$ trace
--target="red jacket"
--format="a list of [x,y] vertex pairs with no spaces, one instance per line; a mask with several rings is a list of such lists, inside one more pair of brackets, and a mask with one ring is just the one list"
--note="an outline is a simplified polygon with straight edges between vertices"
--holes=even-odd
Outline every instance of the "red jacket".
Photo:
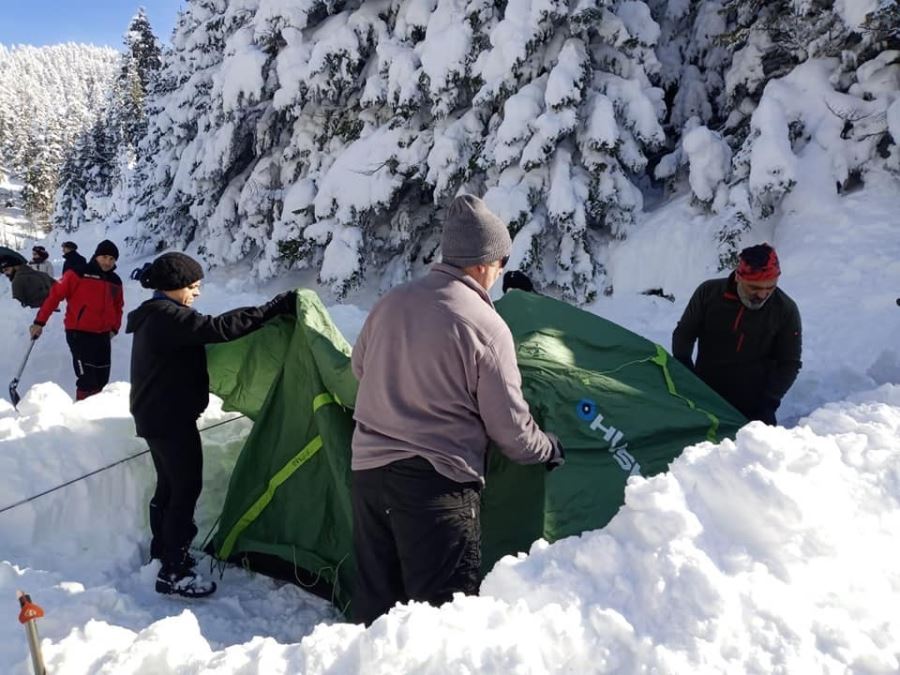
[[53,285],[48,296],[41,306],[34,323],[43,327],[62,300],[66,300],[67,304],[64,324],[66,329],[94,333],[119,332],[123,314],[124,297],[121,279],[113,272],[103,272],[93,259],[87,266],[77,270],[71,269],[65,273],[58,283]]

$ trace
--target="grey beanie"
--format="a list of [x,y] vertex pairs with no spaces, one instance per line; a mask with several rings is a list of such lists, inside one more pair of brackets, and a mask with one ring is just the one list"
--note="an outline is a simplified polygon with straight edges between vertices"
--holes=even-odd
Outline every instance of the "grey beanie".
[[443,262],[459,268],[499,261],[510,254],[512,243],[507,225],[488,209],[484,201],[472,195],[463,194],[454,198],[448,208],[443,228],[441,245]]

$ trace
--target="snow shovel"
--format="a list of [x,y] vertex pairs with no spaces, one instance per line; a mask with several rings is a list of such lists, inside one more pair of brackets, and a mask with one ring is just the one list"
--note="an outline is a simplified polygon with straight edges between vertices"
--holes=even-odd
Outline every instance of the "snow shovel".
[[31,339],[28,349],[16,375],[9,384],[9,396],[14,408],[16,408],[21,399],[21,398],[17,391],[17,387],[31,352],[36,341],[35,339]]

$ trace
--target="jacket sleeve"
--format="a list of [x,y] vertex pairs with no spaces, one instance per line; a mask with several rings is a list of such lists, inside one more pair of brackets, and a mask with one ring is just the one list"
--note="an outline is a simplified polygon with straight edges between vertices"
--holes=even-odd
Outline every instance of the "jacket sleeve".
[[69,271],[59,281],[51,286],[49,293],[40,308],[34,321],[34,323],[40,326],[44,326],[53,312],[59,305],[63,299],[67,299],[77,283],[78,277],[75,272]]
[[259,307],[247,307],[235,309],[217,316],[207,315],[192,311],[181,312],[174,316],[172,325],[164,332],[166,340],[179,345],[200,345],[220,343],[240,338],[262,327],[264,322],[276,315],[266,305]]
[[802,329],[800,315],[796,305],[792,301],[786,310],[782,324],[775,337],[772,355],[775,365],[768,379],[764,397],[772,401],[780,401],[794,383],[802,365],[801,357],[802,349]]
[[531,414],[521,388],[521,375],[518,368],[512,336],[504,325],[505,330],[489,343],[479,363],[477,391],[477,402],[480,415],[488,435],[506,456],[517,463],[526,464],[544,463],[556,456],[555,446],[545,433],[540,429]]
[[701,332],[703,323],[704,305],[702,286],[696,289],[686,307],[682,316],[672,334],[672,355],[689,368],[693,369],[693,357],[694,345]]
[[353,346],[351,354],[351,364],[354,375],[359,382],[362,379],[364,370],[363,366],[366,347],[368,339],[368,329],[371,321],[367,320],[364,324],[362,330]]
[[120,332],[123,315],[124,303],[124,287],[120,285],[119,292],[115,295],[114,299],[115,325],[113,330],[116,333]]

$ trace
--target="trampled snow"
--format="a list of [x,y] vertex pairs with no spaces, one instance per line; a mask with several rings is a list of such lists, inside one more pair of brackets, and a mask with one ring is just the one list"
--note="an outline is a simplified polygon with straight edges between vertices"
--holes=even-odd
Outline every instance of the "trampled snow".
[[[153,591],[154,565],[144,565],[148,538],[145,511],[154,476],[146,454],[0,515],[0,598],[8,598],[0,626],[0,671],[17,675],[31,672],[25,635],[15,618],[14,590],[25,589],[48,613],[39,623],[47,665],[52,673],[261,673],[825,672],[888,673],[900,670],[900,578],[894,553],[900,520],[900,313],[900,242],[894,221],[900,205],[895,183],[870,177],[868,189],[817,205],[802,181],[773,230],[748,232],[746,244],[767,238],[778,247],[784,273],[780,285],[798,302],[804,322],[804,368],[779,413],[785,427],[750,424],[733,441],[689,447],[665,475],[630,481],[625,506],[606,528],[549,545],[538,541],[527,556],[507,557],[486,577],[479,597],[460,598],[440,609],[417,604],[396,608],[367,630],[344,622],[328,603],[295,586],[229,567],[214,597],[194,603],[163,598]],[[22,381],[20,412],[0,400],[0,507],[144,450],[127,412],[129,336],[114,338],[113,384],[97,397],[73,404],[71,366],[58,313],[35,347]],[[715,274],[715,223],[696,215],[684,197],[644,220],[628,239],[613,246],[606,263],[615,295],[597,299],[589,308],[667,346],[672,329],[697,282]],[[228,476],[251,423],[241,418],[205,432],[204,492],[197,512],[201,539],[209,531],[224,498]],[[206,313],[263,301],[281,288],[252,286],[240,266],[211,273],[197,307]],[[34,315],[10,300],[7,282],[0,280],[0,329],[6,338],[0,357],[0,373],[14,373],[27,345],[26,330]],[[363,306],[330,305],[338,325],[352,342],[366,316]],[[200,421],[201,428],[236,417],[214,402]],[[125,281],[128,310],[148,296],[135,282]],[[652,288],[674,296],[674,302],[640,293]],[[123,278],[139,261],[121,263]]]

